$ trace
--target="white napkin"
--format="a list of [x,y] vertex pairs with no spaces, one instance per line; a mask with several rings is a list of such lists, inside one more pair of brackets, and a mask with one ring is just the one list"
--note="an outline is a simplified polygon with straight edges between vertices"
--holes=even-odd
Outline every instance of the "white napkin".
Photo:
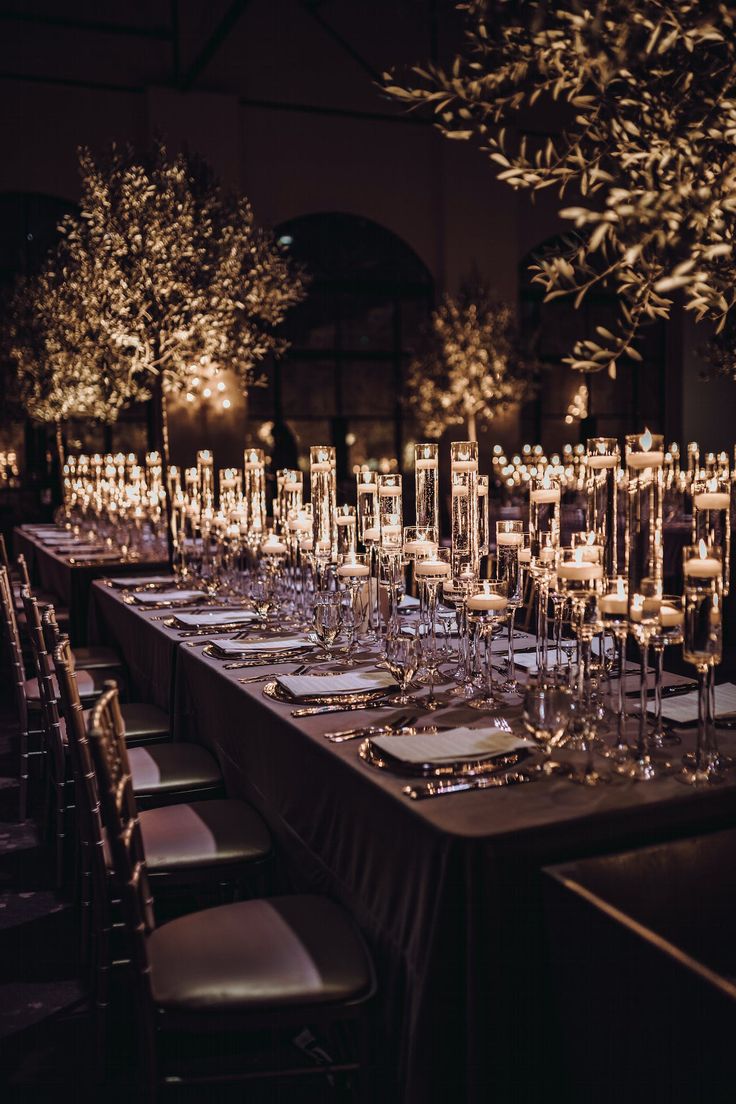
[[215,626],[248,623],[255,619],[256,615],[252,612],[239,610],[220,610],[204,613],[183,613],[177,614],[176,620],[187,627],[204,628]]
[[129,588],[137,586],[168,584],[173,584],[174,580],[173,576],[169,575],[150,575],[148,576],[127,576],[111,578],[109,581],[113,586],[121,588]]
[[162,602],[171,602],[175,603],[179,601],[183,602],[192,600],[199,597],[203,597],[202,592],[195,590],[181,590],[173,589],[166,591],[145,592],[137,593],[133,596],[136,602],[144,605],[149,604],[154,604]]
[[[537,667],[536,652],[515,653],[515,665],[529,671],[536,671]],[[567,663],[568,657],[563,649],[561,656],[557,648],[552,647],[548,649],[548,664],[551,666],[557,663]]]
[[296,650],[308,646],[302,636],[292,638],[280,638],[250,641],[241,641],[229,639],[217,641],[215,647],[221,652],[231,654],[255,654]]
[[[662,714],[665,719],[680,723],[685,723],[697,720],[698,710],[698,695],[697,691],[679,696],[663,697]],[[732,683],[726,683],[715,687],[715,712],[717,716],[736,712],[736,686]]]
[[503,754],[522,747],[537,747],[531,741],[500,729],[459,727],[445,732],[400,736],[373,736],[372,741],[378,748],[407,763],[417,764],[430,762],[439,763],[468,759],[475,759]]
[[286,675],[278,677],[279,684],[296,698],[327,694],[347,694],[374,690],[387,689],[395,685],[395,681],[389,672],[379,670],[351,672],[332,676]]

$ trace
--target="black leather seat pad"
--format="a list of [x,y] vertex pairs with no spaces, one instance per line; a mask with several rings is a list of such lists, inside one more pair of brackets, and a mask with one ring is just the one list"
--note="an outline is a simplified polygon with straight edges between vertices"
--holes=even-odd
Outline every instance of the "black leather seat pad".
[[189,870],[232,866],[265,858],[270,853],[271,841],[267,827],[256,811],[246,803],[235,799],[218,799],[193,802],[143,810],[139,813],[147,864],[152,875],[169,871],[180,876]]
[[217,762],[207,750],[197,744],[177,743],[164,743],[130,748],[128,754],[134,789],[138,794],[160,795],[192,789],[216,787],[222,783],[222,777]]

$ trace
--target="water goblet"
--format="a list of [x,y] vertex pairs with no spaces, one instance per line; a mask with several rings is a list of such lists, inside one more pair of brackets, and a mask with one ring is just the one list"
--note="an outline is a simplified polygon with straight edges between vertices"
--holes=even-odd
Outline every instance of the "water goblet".
[[568,725],[571,709],[571,696],[569,688],[560,684],[557,678],[550,679],[544,672],[530,677],[524,694],[522,718],[525,728],[536,742],[541,746],[544,756],[543,773],[552,773],[560,769],[560,765],[551,759],[552,748],[558,745]]
[[421,653],[419,637],[414,634],[397,632],[389,634],[386,640],[386,652],[385,659],[389,670],[399,684],[400,690],[399,694],[386,700],[385,703],[403,707],[415,701],[407,695],[407,689],[418,668]]
[[339,591],[324,590],[316,593],[313,612],[315,636],[320,646],[329,653],[342,627],[343,618],[342,595]]

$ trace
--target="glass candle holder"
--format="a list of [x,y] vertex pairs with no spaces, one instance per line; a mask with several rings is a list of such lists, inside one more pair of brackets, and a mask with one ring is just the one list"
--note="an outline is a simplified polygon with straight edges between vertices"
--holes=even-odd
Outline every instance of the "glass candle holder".
[[503,704],[495,693],[494,684],[492,654],[492,641],[494,629],[508,618],[508,605],[507,584],[502,581],[480,581],[477,588],[467,596],[467,615],[469,627],[479,636],[484,646],[485,685],[482,692],[468,700],[467,705],[480,710],[496,710]]
[[722,549],[706,545],[702,539],[698,544],[683,550],[684,598],[684,628],[683,659],[695,666],[698,679],[698,722],[696,752],[692,765],[686,761],[679,779],[692,785],[721,783],[725,778],[720,768],[714,721],[714,697],[711,692],[709,673],[722,660]]
[[357,550],[356,519],[356,507],[347,504],[342,506],[338,506],[336,512],[337,542],[337,557],[345,557],[354,556]]
[[403,510],[402,477],[399,473],[388,473],[379,475],[378,486],[379,524],[379,538],[381,551],[392,551],[400,553],[402,544],[403,526]]
[[415,483],[416,495],[416,526],[421,527],[432,527],[439,532],[439,464],[438,445],[431,443],[419,443],[414,446]]
[[196,457],[199,501],[203,507],[214,507],[214,459],[210,450],[199,450]]
[[310,449],[310,476],[313,528],[313,554],[319,561],[327,563],[334,562],[337,552],[336,499],[336,455],[335,448],[331,446],[315,446]]
[[354,666],[355,662],[353,652],[359,632],[363,628],[369,608],[370,597],[369,593],[370,581],[370,555],[354,553],[339,555],[336,573],[338,583],[346,588],[350,595],[350,609],[349,636],[346,666]]
[[539,545],[542,535],[549,535],[551,539],[548,543],[555,547],[559,544],[561,487],[560,482],[548,476],[541,478],[531,478],[529,482],[529,500],[530,506],[529,529],[533,559],[538,557]]
[[478,578],[480,565],[478,511],[478,443],[461,441],[451,443],[452,511],[451,557],[453,579]]
[[479,533],[478,537],[480,558],[488,556],[490,551],[489,536],[489,475],[478,475],[478,521]]
[[523,522],[514,520],[504,520],[496,522],[496,579],[505,584],[509,611],[507,621],[507,639],[506,676],[502,689],[508,693],[517,693],[518,685],[515,675],[515,667],[513,641],[515,615],[523,600],[523,581],[519,555],[524,539]]
[[598,437],[588,439],[586,460],[587,520],[587,529],[600,534],[603,540],[604,552],[604,570],[607,577],[618,575],[618,472],[620,465],[620,450],[616,438]]
[[450,581],[451,569],[451,554],[449,549],[438,547],[433,555],[417,559],[414,566],[415,576],[420,587],[426,590],[428,633],[429,646],[423,650],[424,665],[429,675],[430,691],[429,697],[423,704],[425,708],[434,709],[437,704],[434,694],[434,685],[440,665],[440,660],[436,637],[437,607],[440,589]]
[[693,519],[693,543],[697,544],[700,540],[721,550],[722,574],[722,590],[724,597],[729,594],[731,537],[730,482],[719,476],[714,476],[706,480],[695,480],[692,489]]
[[607,578],[598,603],[600,619],[604,630],[610,632],[615,640],[617,653],[617,678],[615,711],[616,717],[616,740],[613,746],[603,750],[603,754],[614,762],[618,768],[626,768],[630,760],[630,748],[626,739],[626,727],[627,721],[625,687],[626,643],[628,632],[628,603],[627,580],[624,575]]
[[664,726],[662,713],[663,697],[664,654],[666,647],[683,643],[684,614],[681,597],[677,595],[664,595],[660,608],[658,622],[650,641],[655,659],[655,696],[654,701],[655,717],[653,730],[650,734],[650,744],[657,749],[680,743],[680,738]]
[[368,470],[360,470],[356,475],[357,529],[357,535],[360,542],[366,547],[371,547],[379,542],[380,536],[378,510],[378,473]]
[[265,455],[263,449],[251,448],[244,451],[244,499],[249,535],[252,539],[257,540],[266,527],[265,470]]

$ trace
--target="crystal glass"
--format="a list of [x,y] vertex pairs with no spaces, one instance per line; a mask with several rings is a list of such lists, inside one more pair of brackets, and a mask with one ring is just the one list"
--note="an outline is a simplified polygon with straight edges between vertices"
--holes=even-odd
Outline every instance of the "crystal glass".
[[257,538],[266,526],[265,473],[265,455],[263,449],[251,448],[244,451],[244,498],[249,534],[253,538]]
[[559,544],[561,487],[560,482],[548,476],[542,478],[531,478],[529,484],[529,501],[530,505],[529,526],[532,554],[532,559],[539,559],[540,540],[547,535],[547,545],[555,547]]
[[604,570],[607,577],[615,577],[618,573],[618,476],[620,465],[620,449],[616,438],[597,437],[588,439],[586,449],[587,530],[601,534],[604,547]]
[[477,481],[478,477],[478,442],[453,442],[451,446],[452,504],[452,534],[451,538],[452,560],[452,574],[454,579],[471,579],[479,577],[479,541]]
[[451,557],[450,550],[445,548],[438,548],[432,556],[419,559],[415,562],[415,576],[419,585],[426,590],[427,600],[428,646],[423,649],[423,663],[429,675],[430,691],[429,698],[424,703],[427,708],[432,709],[435,702],[434,687],[440,664],[440,657],[437,644],[436,634],[438,597],[440,590],[450,579],[451,566],[450,561]]
[[693,764],[685,763],[679,779],[692,785],[715,784],[724,781],[715,733],[713,710],[714,696],[710,693],[709,670],[722,661],[722,549],[707,545],[702,539],[698,545],[686,548],[683,553],[684,591],[684,635],[683,658],[695,666],[698,678],[698,722],[696,752]]
[[478,475],[478,516],[479,534],[478,538],[479,546],[479,554],[481,558],[489,555],[490,548],[489,543],[489,475]]
[[506,581],[481,581],[467,597],[467,617],[470,628],[475,630],[484,645],[485,685],[482,692],[468,700],[467,704],[475,709],[484,710],[498,709],[504,703],[496,696],[494,685],[492,651],[493,630],[508,618],[508,593]]
[[496,579],[505,584],[508,604],[507,637],[506,678],[501,689],[507,693],[517,693],[518,685],[515,675],[515,666],[513,642],[515,615],[523,600],[523,583],[522,572],[519,560],[519,554],[524,539],[523,522],[513,520],[505,520],[496,522]]
[[400,553],[402,544],[403,520],[402,476],[396,473],[388,473],[379,475],[378,489],[380,544],[382,551],[395,551]]
[[347,504],[342,506],[338,506],[336,512],[337,542],[337,558],[349,556],[357,551],[356,543],[357,539],[356,528],[356,507]]
[[313,613],[313,622],[315,635],[320,645],[327,650],[332,647],[342,628],[343,616],[342,594],[338,591],[325,590],[318,593],[315,597]]
[[434,443],[417,443],[414,447],[415,484],[416,496],[416,526],[421,527],[432,527],[439,532],[439,466],[438,445]]
[[571,695],[568,688],[541,673],[535,676],[530,676],[524,695],[522,719],[527,732],[541,747],[545,756],[544,771],[548,772],[559,767],[551,759],[552,748],[559,745],[569,721],[571,708]]
[[628,607],[627,580],[623,575],[607,578],[598,605],[602,627],[613,635],[617,651],[617,678],[615,711],[616,717],[616,740],[613,746],[602,750],[602,753],[618,766],[628,769],[630,761],[630,748],[626,739],[626,727],[627,723],[625,687],[626,643],[628,632]]
[[386,642],[385,658],[388,668],[399,684],[400,691],[398,695],[385,700],[385,704],[391,704],[399,706],[405,706],[414,702],[407,694],[407,689],[419,666],[421,651],[419,638],[415,634],[397,633],[389,633]]

